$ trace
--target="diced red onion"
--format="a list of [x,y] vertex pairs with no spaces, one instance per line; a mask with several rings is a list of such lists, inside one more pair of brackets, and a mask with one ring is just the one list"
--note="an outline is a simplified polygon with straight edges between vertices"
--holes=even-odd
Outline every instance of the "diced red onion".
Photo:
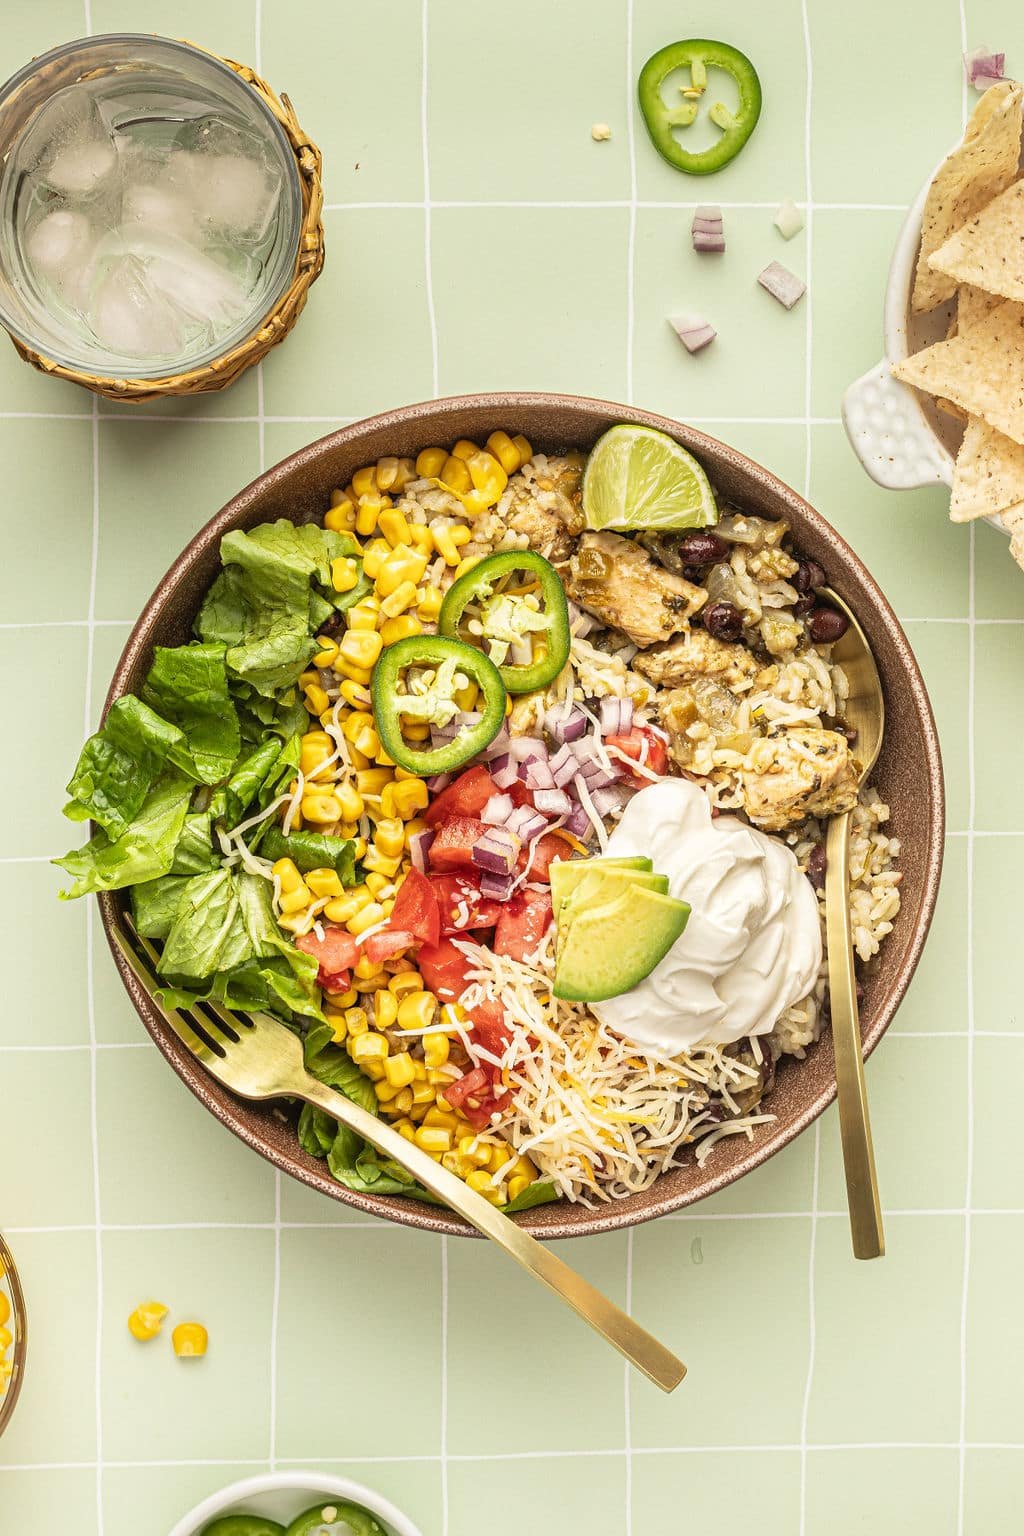
[[551,815],[569,815],[574,807],[569,795],[563,790],[557,788],[537,789],[534,795],[534,800],[538,811]]
[[982,45],[972,51],[963,55],[965,72],[968,83],[976,90],[983,91],[1005,78],[1005,52],[997,53]]
[[586,810],[580,806],[573,810],[565,822],[565,830],[577,837],[584,838],[592,829],[592,823]]
[[440,793],[451,781],[453,777],[451,773],[442,773],[430,777],[426,780],[428,791],[432,794]]
[[792,200],[788,198],[780,205],[773,220],[775,226],[786,241],[792,239],[804,226],[804,218]]
[[498,794],[490,797],[484,808],[481,818],[485,823],[496,826],[504,826],[515,809],[514,803],[511,796],[507,794]]
[[576,756],[570,744],[563,744],[553,756],[549,759],[548,766],[555,787],[562,788],[569,784],[578,770],[579,764]]
[[525,781],[530,791],[543,790],[549,790],[555,787],[555,781],[548,761],[540,759],[532,759],[526,764]]
[[496,827],[493,831],[479,838],[472,848],[472,860],[481,870],[506,876],[510,874],[514,868],[519,850],[519,840],[506,829]]
[[603,817],[608,815],[611,811],[619,809],[622,803],[619,787],[603,787],[595,790],[592,795],[592,802],[597,813]]
[[513,876],[494,873],[485,870],[480,879],[480,892],[483,897],[494,900],[505,901],[510,897],[513,885]]
[[609,771],[596,759],[591,759],[582,765],[580,772],[588,790],[592,791],[607,787],[617,782],[619,775],[616,770]]
[[716,206],[702,206],[695,209],[691,227],[691,234],[694,250],[698,252],[725,252],[724,228],[721,208]]
[[508,819],[505,825],[518,836],[523,843],[528,842],[545,830],[547,825],[546,817],[530,807],[523,806],[517,808]]
[[509,749],[510,738],[507,723],[502,725],[498,733],[489,744],[486,750],[486,758],[492,762],[500,756],[507,753]]
[[533,647],[530,641],[512,642],[508,656],[512,665],[519,667],[527,667],[533,664]]
[[582,710],[574,705],[566,714],[553,718],[550,713],[547,717],[546,724],[555,740],[559,743],[577,741],[585,734],[587,727],[587,718]]
[[604,735],[623,735],[628,733],[632,727],[633,708],[632,699],[608,695],[601,700],[600,707],[601,730]]
[[429,850],[435,836],[434,830],[426,830],[416,834],[409,839],[409,850],[412,866],[421,873],[425,872]]
[[698,352],[708,345],[715,339],[717,332],[703,317],[690,313],[668,317],[668,322],[681,342],[691,354]]
[[575,635],[584,637],[597,627],[599,621],[570,600],[568,607],[571,627]]
[[806,284],[779,262],[773,261],[758,275],[757,282],[778,301],[786,310],[791,310],[806,292]]
[[507,790],[518,778],[518,766],[510,753],[505,752],[494,759],[489,765],[489,771],[494,782],[500,790]]
[[546,758],[548,754],[547,747],[541,739],[524,736],[517,736],[510,739],[508,750],[511,756],[521,763],[533,758]]
[[430,725],[431,744],[435,748],[449,744],[455,740],[459,733],[459,728],[454,721],[445,726]]

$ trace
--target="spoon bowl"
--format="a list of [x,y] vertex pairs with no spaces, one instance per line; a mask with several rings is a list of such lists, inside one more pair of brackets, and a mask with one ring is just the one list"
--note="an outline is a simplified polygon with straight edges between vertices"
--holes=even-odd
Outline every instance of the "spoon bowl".
[[819,594],[848,619],[849,626],[845,633],[833,646],[831,660],[842,667],[849,684],[849,693],[844,709],[844,722],[857,733],[853,745],[855,757],[860,769],[858,781],[863,782],[873,769],[881,748],[885,719],[885,704],[881,681],[871,648],[859,621],[847,603],[831,587],[822,587]]

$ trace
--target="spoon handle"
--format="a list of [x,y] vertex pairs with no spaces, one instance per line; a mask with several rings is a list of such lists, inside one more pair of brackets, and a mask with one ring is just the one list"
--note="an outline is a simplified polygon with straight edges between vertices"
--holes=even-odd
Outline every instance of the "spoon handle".
[[865,1083],[855,979],[849,899],[849,851],[850,813],[843,813],[830,819],[827,832],[826,917],[830,998],[841,1133],[853,1250],[858,1259],[883,1257],[885,1249]]

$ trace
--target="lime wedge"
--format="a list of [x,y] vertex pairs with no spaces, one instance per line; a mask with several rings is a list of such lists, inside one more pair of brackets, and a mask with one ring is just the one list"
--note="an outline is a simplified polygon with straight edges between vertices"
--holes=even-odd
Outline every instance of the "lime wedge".
[[598,440],[588,459],[582,487],[583,512],[590,529],[683,529],[704,527],[718,522],[718,511],[707,476],[695,458],[666,434],[646,427],[623,424],[612,427]]

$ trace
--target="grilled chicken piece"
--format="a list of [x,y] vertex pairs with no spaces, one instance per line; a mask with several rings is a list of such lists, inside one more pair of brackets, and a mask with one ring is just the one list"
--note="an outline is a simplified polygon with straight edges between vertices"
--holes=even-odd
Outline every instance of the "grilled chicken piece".
[[518,533],[527,535],[531,548],[556,565],[563,564],[572,552],[574,542],[571,532],[557,512],[540,506],[535,500],[530,500],[508,517],[508,526]]
[[702,677],[713,679],[731,690],[741,689],[752,681],[759,669],[759,663],[743,644],[719,641],[699,627],[665,645],[653,647],[634,658],[634,667],[659,686],[675,687]]
[[846,738],[837,732],[817,727],[778,727],[753,747],[747,759],[754,764],[741,770],[740,777],[745,810],[751,821],[766,831],[782,831],[809,816],[827,817],[852,808],[856,802],[859,766],[852,756]]
[[609,532],[586,531],[580,539],[578,550],[571,560],[566,585],[574,600],[607,624],[624,631],[632,642],[642,648],[667,639],[684,628],[688,618],[707,600],[704,590],[662,568],[634,541]]

